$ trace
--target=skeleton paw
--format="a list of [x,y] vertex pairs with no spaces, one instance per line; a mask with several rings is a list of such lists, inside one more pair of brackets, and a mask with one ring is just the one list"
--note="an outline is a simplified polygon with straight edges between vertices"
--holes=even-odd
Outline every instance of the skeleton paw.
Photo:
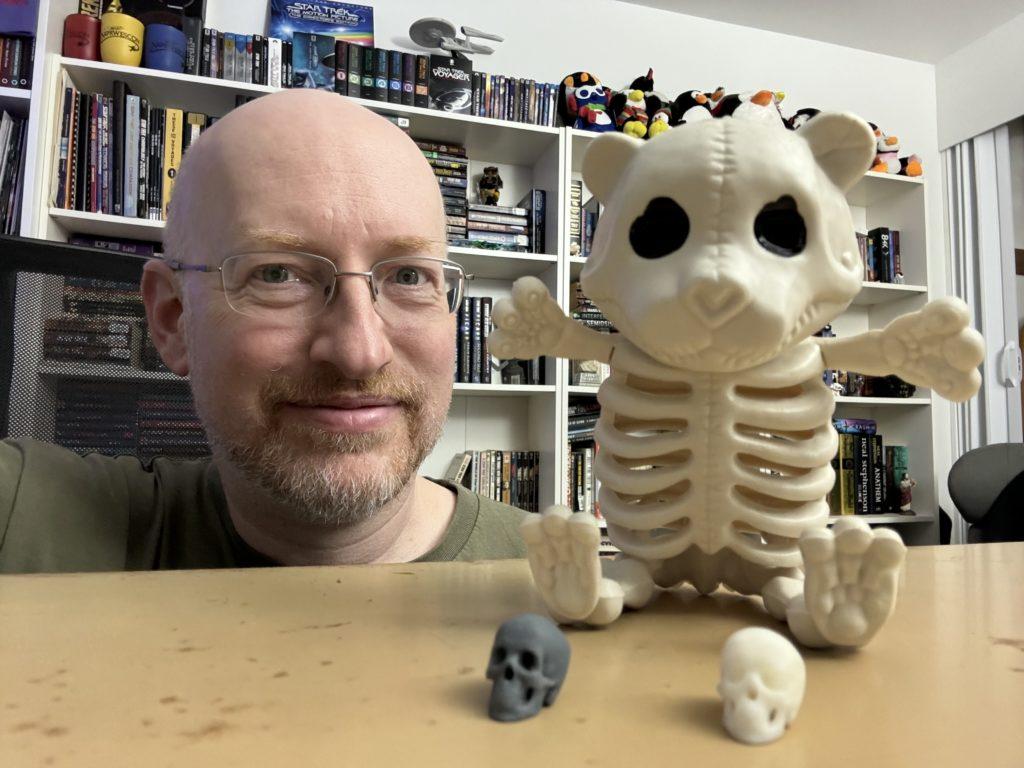
[[582,621],[593,624],[606,624],[614,620],[622,610],[623,592],[615,582],[602,578],[599,554],[600,530],[594,517],[586,513],[570,513],[566,507],[553,506],[540,515],[530,515],[522,523],[520,529],[528,551],[528,559],[535,583],[546,605],[556,620],[565,623]]
[[970,311],[966,304],[958,298],[944,297],[928,304],[921,310],[895,319],[882,332],[882,350],[886,361],[897,375],[909,382],[931,388],[948,400],[961,403],[976,394],[980,386],[981,378],[977,368],[984,358],[984,343],[980,333],[969,327]]
[[805,572],[803,602],[811,621],[828,643],[840,646],[863,646],[873,637],[889,617],[895,605],[900,570],[905,556],[906,548],[897,534],[889,529],[872,530],[864,521],[853,518],[843,518],[836,522],[833,532],[825,529],[805,533],[800,540]]
[[500,299],[493,308],[492,318],[496,328],[490,335],[488,341],[491,353],[501,359],[527,359],[550,353],[561,338],[566,324],[571,323],[551,296],[543,282],[535,277],[527,276],[514,281],[511,299]]

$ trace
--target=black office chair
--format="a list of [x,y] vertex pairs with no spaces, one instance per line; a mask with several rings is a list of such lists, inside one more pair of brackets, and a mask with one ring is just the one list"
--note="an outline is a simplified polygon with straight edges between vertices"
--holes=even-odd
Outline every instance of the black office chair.
[[948,489],[952,499],[963,518],[969,523],[968,543],[1024,541],[1024,443],[998,443],[971,450],[963,455],[953,464],[948,477]]

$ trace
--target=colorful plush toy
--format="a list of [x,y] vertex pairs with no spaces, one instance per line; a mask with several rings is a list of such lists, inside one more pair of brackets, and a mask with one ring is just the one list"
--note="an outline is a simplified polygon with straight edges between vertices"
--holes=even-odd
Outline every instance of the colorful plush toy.
[[646,76],[636,77],[628,88],[615,94],[612,98],[610,107],[618,130],[635,138],[645,138],[647,134],[649,119],[646,96],[647,92],[653,91],[653,70],[649,70]]
[[784,99],[784,93],[767,90],[728,94],[720,99],[711,112],[715,118],[733,116],[742,119],[774,125],[786,126],[778,104]]
[[709,95],[697,90],[681,92],[672,103],[671,107],[672,113],[672,125],[675,126],[712,119],[712,100]]
[[791,130],[796,130],[803,126],[811,119],[820,113],[820,110],[815,108],[804,108],[796,111],[791,117],[784,120],[786,127]]
[[[597,77],[589,72],[577,71],[565,77],[559,85],[557,105],[558,113],[563,125],[598,132],[608,131],[616,129],[610,115],[607,115],[607,107],[611,97],[610,91],[602,85]],[[581,99],[584,108],[582,120],[580,116]]]
[[869,123],[876,137],[876,157],[870,170],[875,172],[909,176],[921,176],[923,172],[921,161],[917,155],[899,157],[900,144],[897,136],[889,136],[874,123]]

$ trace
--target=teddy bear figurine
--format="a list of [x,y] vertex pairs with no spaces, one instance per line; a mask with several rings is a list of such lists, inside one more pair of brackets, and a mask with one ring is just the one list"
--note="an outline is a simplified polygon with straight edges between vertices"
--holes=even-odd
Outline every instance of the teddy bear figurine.
[[552,617],[563,623],[609,624],[626,608],[643,608],[659,590],[688,582],[705,595],[722,585],[742,594],[762,597],[767,613],[785,622],[804,645],[862,647],[880,630],[893,610],[906,548],[897,533],[849,516],[827,526],[838,436],[831,422],[836,399],[823,380],[823,370],[852,370],[878,376],[894,374],[956,403],[978,392],[984,345],[964,301],[946,296],[860,335],[826,338],[813,335],[845,310],[861,289],[862,268],[846,193],[871,166],[877,141],[867,123],[852,114],[821,112],[796,131],[736,116],[682,125],[647,143],[616,132],[595,138],[583,160],[583,182],[605,206],[581,280],[583,290],[619,332],[599,333],[567,317],[538,278],[523,276],[494,308],[490,348],[497,357],[527,359],[542,355],[605,362],[612,372],[599,389],[601,412],[596,431],[600,509],[620,558],[602,561],[598,554],[602,534],[593,516],[557,506],[526,518],[521,527],[535,584]]

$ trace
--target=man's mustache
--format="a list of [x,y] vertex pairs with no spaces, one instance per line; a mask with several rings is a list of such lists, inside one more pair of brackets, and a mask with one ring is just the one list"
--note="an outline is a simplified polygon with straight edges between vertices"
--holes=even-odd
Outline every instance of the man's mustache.
[[357,380],[348,379],[335,373],[327,372],[302,379],[280,376],[274,376],[265,380],[260,387],[259,398],[265,412],[282,403],[315,403],[348,396],[358,396],[392,400],[406,407],[419,408],[426,399],[425,388],[421,382],[398,376],[387,371],[382,371],[367,379]]

